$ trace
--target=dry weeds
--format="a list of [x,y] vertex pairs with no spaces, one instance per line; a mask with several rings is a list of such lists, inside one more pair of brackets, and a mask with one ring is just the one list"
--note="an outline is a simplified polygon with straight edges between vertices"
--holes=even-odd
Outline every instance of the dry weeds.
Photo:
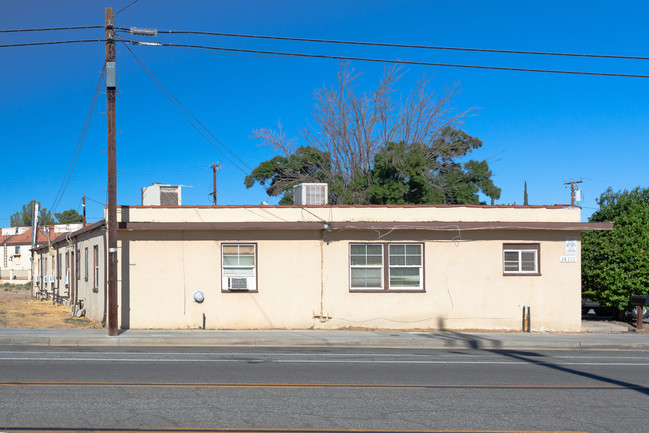
[[8,284],[0,285],[0,328],[71,328],[84,329],[101,328],[102,324],[83,318],[72,317],[71,306],[55,305],[51,301],[40,301],[30,296],[30,283],[24,285]]

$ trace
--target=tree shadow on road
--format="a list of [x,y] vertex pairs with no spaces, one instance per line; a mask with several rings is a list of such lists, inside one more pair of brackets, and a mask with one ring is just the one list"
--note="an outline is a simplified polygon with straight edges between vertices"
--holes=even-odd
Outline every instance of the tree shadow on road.
[[445,340],[448,346],[460,348],[477,350],[497,355],[518,361],[524,363],[546,367],[553,370],[570,374],[605,383],[609,385],[639,392],[644,395],[649,396],[649,387],[629,382],[579,370],[547,360],[547,356],[538,352],[513,350],[502,349],[503,343],[499,339],[451,331],[444,329],[444,324],[442,319],[440,319],[439,327],[440,331],[432,334],[421,333],[420,335],[432,338]]

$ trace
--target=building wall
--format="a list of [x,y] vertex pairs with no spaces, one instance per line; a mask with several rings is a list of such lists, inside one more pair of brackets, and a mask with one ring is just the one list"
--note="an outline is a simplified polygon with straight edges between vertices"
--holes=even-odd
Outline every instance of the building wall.
[[[104,320],[105,305],[106,277],[106,264],[105,257],[106,253],[105,230],[99,230],[76,239],[76,249],[78,249],[81,257],[80,264],[81,268],[79,278],[77,281],[77,289],[76,300],[81,300],[86,311],[86,317],[92,320],[100,321]],[[95,270],[93,252],[96,246],[98,268]],[[86,266],[87,264],[88,274],[86,279]],[[86,248],[88,253],[86,263]],[[97,283],[94,282],[96,277]]]
[[0,248],[0,275],[2,279],[11,280],[15,279],[20,280],[31,280],[31,253],[30,251],[31,245],[2,245]]
[[[31,266],[32,255],[31,250],[32,246],[31,237],[22,244],[15,245],[16,242],[10,240],[11,245],[3,246],[0,249],[0,274],[3,279],[7,278],[6,275],[14,276],[22,280],[31,280],[32,272]],[[82,224],[78,223],[76,224],[60,224],[49,226],[52,238],[56,238],[63,233],[73,232],[82,228]],[[27,232],[32,233],[31,227],[17,227],[13,228],[3,228],[1,232],[11,235],[22,234]],[[42,227],[39,230],[39,239],[47,238],[42,232]],[[39,275],[39,273],[35,268],[34,275]],[[17,247],[20,253],[16,255]]]
[[[299,231],[204,232],[200,231],[146,231],[120,232],[120,324],[133,328],[200,328],[205,314],[205,327],[215,329],[329,329],[352,328],[427,329],[488,329],[521,330],[522,306],[531,307],[531,322],[533,330],[580,331],[580,268],[579,253],[575,263],[560,263],[560,257],[566,255],[566,237],[579,237],[579,232],[539,231],[469,231],[465,232],[397,231],[379,237],[376,232],[346,230],[341,232]],[[402,293],[349,292],[349,242],[420,242],[424,244],[425,291]],[[223,291],[221,275],[221,244],[238,241],[257,244],[257,293]],[[503,276],[503,243],[540,243],[540,276]],[[200,289],[205,295],[204,303],[193,302],[193,292]],[[313,318],[321,315],[321,304],[325,319]]]
[[[106,280],[105,271],[106,267],[105,257],[106,253],[105,232],[102,228],[70,237],[69,241],[65,240],[54,242],[51,249],[46,246],[37,248],[34,253],[36,278],[37,283],[34,295],[42,288],[51,295],[55,290],[61,295],[68,297],[67,303],[72,306],[81,300],[86,311],[85,316],[91,320],[104,321]],[[97,246],[97,262],[99,268],[95,271],[93,252]],[[58,270],[57,263],[61,258],[60,273]],[[96,271],[98,283],[95,288],[95,273]],[[54,282],[49,282],[50,276],[54,276]],[[80,259],[77,263],[76,259],[77,253]],[[66,253],[69,258],[66,266]],[[65,277],[68,273],[67,285]],[[77,274],[77,264],[80,268]],[[86,248],[88,253],[86,262]],[[86,266],[88,271],[86,278]]]
[[530,221],[539,222],[580,222],[580,208],[567,206],[496,206],[492,207],[467,205],[447,206],[440,205],[436,206],[416,205],[418,206],[310,206],[306,207],[290,206],[241,206],[207,207],[184,206],[172,207],[138,206],[123,206],[118,208],[118,217],[119,221],[170,222],[251,222],[286,221],[366,221],[370,222],[387,221],[413,222],[420,221],[446,221],[451,222],[464,221],[485,222],[489,221],[512,222]]
[[9,236],[14,235],[21,234],[28,230],[29,230],[30,227],[7,227],[5,228],[1,228],[0,231],[0,235],[5,236]]

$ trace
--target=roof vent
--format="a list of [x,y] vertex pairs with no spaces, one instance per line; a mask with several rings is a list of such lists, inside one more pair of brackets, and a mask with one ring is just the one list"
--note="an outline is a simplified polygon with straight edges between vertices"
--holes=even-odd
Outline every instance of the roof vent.
[[293,203],[296,205],[326,205],[328,202],[328,183],[301,183],[293,186]]

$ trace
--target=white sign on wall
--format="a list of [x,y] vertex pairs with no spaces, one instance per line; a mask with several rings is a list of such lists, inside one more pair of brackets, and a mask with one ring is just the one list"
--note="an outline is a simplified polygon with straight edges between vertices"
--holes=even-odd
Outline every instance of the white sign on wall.
[[574,255],[578,254],[578,238],[576,237],[566,237],[565,244],[565,254],[574,254]]

